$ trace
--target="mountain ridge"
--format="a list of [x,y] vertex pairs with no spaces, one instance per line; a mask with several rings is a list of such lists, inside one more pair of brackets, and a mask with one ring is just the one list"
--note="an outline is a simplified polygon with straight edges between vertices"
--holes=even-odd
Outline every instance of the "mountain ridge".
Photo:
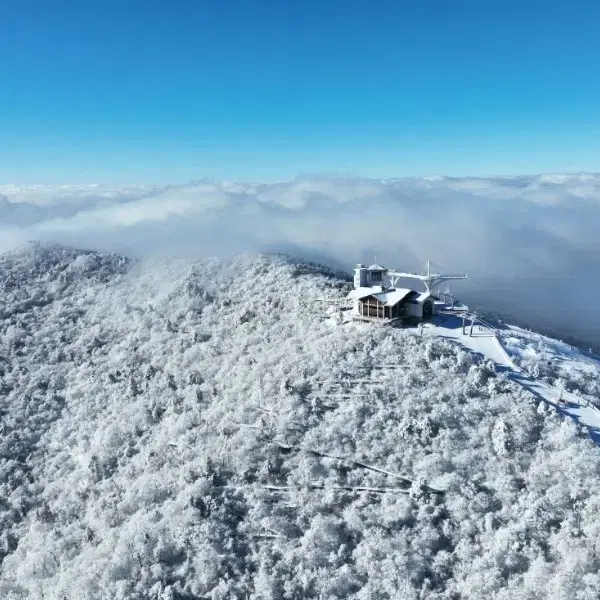
[[[447,341],[421,336],[418,331],[337,324],[299,306],[298,298],[342,293],[348,283],[314,264],[275,256],[244,256],[227,259],[132,260],[117,255],[38,245],[0,256],[1,356],[0,594],[7,599],[80,597],[85,598],[438,598],[548,598],[569,594],[593,597],[600,585],[595,545],[599,508],[595,482],[600,472],[598,450],[577,424],[562,418],[493,369],[493,365]],[[405,491],[368,491],[398,488],[397,473],[415,482]],[[445,490],[443,497],[425,493],[428,486]]]

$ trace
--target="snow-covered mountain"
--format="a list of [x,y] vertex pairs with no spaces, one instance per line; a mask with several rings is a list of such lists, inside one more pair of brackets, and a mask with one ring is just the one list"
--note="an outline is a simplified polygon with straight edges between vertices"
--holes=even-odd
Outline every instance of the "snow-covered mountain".
[[519,322],[566,340],[568,335],[600,350],[600,322],[597,318],[596,296],[600,295],[600,270],[596,267],[600,249],[600,175],[581,173],[484,178],[430,177],[395,179],[306,175],[273,184],[203,180],[178,185],[156,186],[63,185],[59,186],[0,185],[0,251],[34,240],[140,256],[230,256],[241,253],[283,252],[347,270],[359,262],[371,264],[375,258],[387,267],[408,270],[422,269],[428,259],[447,272],[467,272],[471,277],[457,290],[467,303],[514,316]]
[[[489,358],[429,330],[382,328],[323,319],[307,298],[342,295],[349,283],[328,269],[278,256],[248,255],[222,260],[133,260],[116,255],[33,245],[0,256],[0,593],[2,599],[300,599],[490,599],[597,598],[600,593],[600,497],[597,492],[600,454],[587,429],[526,389]],[[599,371],[595,359],[557,342],[514,328],[505,328],[502,342],[523,371],[549,387],[559,375],[563,386],[594,404]],[[570,380],[572,368],[547,368],[550,355],[580,366],[580,374]]]

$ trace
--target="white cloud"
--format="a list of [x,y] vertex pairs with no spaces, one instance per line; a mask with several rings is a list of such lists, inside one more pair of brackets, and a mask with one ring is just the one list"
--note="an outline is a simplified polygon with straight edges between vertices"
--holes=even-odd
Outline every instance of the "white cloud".
[[426,178],[379,180],[350,177],[300,177],[293,181],[270,184],[203,182],[159,188],[146,186],[109,187],[105,186],[0,186],[0,249],[6,249],[31,238],[138,254],[162,254],[227,255],[238,252],[289,251],[350,269],[356,261],[369,261],[376,255],[379,261],[401,268],[417,268],[428,258],[448,269],[468,271],[472,278],[455,289],[462,297],[483,308],[513,313],[537,326],[555,329],[561,335],[573,335],[592,342],[600,340],[595,298],[600,292],[600,235],[600,175],[584,174],[525,177],[482,178]]

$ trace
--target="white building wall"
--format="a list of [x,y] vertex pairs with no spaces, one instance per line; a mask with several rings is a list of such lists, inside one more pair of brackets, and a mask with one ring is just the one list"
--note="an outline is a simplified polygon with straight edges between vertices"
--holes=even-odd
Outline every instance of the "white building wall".
[[367,279],[367,275],[368,271],[364,265],[358,264],[354,272],[354,288],[364,287],[368,287]]
[[424,305],[427,301],[427,303],[431,304],[431,314],[434,315],[435,313],[435,304],[431,298],[427,298],[416,301],[417,303],[412,303],[408,302],[405,304],[406,308],[406,314],[411,317],[419,319],[423,319],[424,309]]
[[380,273],[381,275],[380,279],[374,280],[373,275],[374,272],[363,265],[358,264],[354,271],[354,288],[363,287],[382,286],[386,288],[392,287],[392,282],[387,270],[383,269],[382,271],[375,271],[375,273]]
[[431,298],[426,301],[431,303],[431,312],[432,316],[436,314],[436,307],[435,303],[432,298]]
[[[387,273],[387,271],[380,271],[382,272],[374,271],[376,272],[367,270],[367,286],[382,286],[386,288],[392,287],[391,279]],[[376,280],[372,277],[374,273],[380,273],[381,277]]]
[[406,310],[406,314],[410,317],[421,319],[423,315],[423,304],[419,302],[420,303],[414,303],[408,302],[405,304]]

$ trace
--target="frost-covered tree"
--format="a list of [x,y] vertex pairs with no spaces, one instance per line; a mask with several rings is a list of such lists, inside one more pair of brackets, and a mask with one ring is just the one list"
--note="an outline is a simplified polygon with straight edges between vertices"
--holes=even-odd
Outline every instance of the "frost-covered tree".
[[588,436],[476,357],[443,340],[421,338],[416,331],[341,324],[300,306],[298,299],[342,294],[348,283],[320,266],[276,256],[243,256],[224,261],[133,261],[114,255],[36,246],[0,257],[0,597],[11,600],[79,598],[84,599],[303,598],[526,599],[598,597],[600,560],[598,544],[600,455]]

